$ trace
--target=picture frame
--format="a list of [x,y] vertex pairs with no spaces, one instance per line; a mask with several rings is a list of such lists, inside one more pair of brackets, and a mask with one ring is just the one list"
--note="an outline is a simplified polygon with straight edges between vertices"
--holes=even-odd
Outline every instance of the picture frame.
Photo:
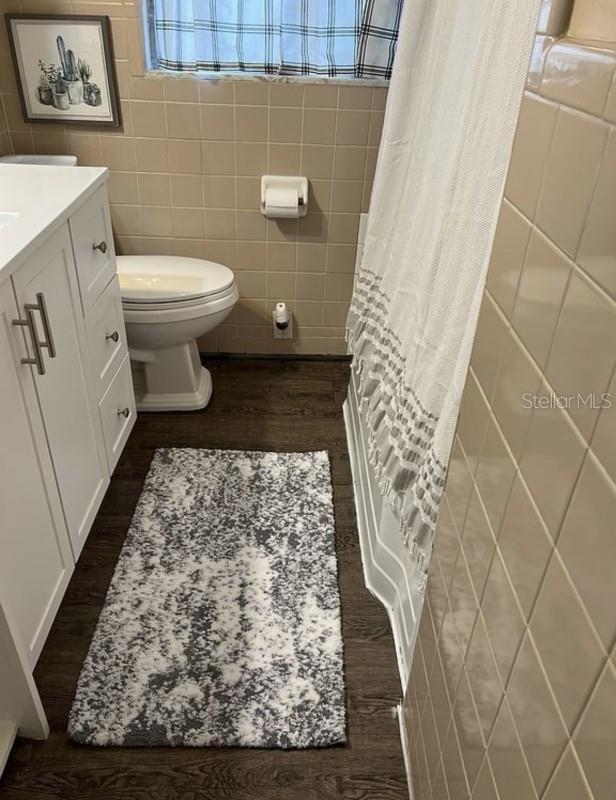
[[109,16],[88,15],[5,14],[11,52],[24,119],[28,123],[40,122],[102,127],[120,127],[121,119]]

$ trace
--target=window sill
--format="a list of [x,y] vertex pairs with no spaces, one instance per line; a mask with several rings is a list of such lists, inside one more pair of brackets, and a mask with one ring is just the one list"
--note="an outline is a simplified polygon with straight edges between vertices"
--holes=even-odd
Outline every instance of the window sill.
[[246,81],[285,84],[331,84],[341,86],[389,87],[389,80],[380,78],[370,78],[332,77],[312,75],[306,76],[280,76],[248,73],[198,72],[176,72],[171,70],[157,69],[145,70],[143,78],[155,80],[166,79],[180,80],[189,78],[193,79],[218,82],[237,81]]

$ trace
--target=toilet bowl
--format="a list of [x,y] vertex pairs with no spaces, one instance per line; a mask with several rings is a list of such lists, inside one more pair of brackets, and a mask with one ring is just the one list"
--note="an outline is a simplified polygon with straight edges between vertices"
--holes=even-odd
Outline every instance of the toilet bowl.
[[223,265],[199,259],[169,256],[117,256],[117,266],[138,411],[198,410],[207,406],[213,391],[210,372],[201,365],[196,339],[210,332],[228,316],[238,299],[239,295],[232,270]]

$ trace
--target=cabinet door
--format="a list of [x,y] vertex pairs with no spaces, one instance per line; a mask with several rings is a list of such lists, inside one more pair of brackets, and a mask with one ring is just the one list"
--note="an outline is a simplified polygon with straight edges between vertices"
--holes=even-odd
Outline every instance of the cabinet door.
[[35,664],[73,569],[73,559],[50,458],[30,367],[20,362],[27,356],[22,330],[11,323],[19,316],[10,280],[0,285],[0,367],[2,378],[0,382],[0,442],[2,469],[0,479],[0,579],[3,599],[9,606],[17,629],[31,666]]
[[42,342],[52,339],[54,348],[42,347],[41,352],[44,374],[34,365],[32,370],[75,560],[80,553],[109,480],[104,454],[101,424],[89,399],[84,361],[87,356],[86,337],[68,228],[65,224],[14,274],[13,281],[21,314],[28,303],[37,307],[32,313]]

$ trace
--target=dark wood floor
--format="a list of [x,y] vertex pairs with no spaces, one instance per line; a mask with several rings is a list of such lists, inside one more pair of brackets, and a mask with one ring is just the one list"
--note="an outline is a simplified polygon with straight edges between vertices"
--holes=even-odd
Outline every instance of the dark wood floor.
[[[1,800],[75,800],[191,800],[229,798],[236,800],[323,800],[329,798],[396,800],[408,797],[397,722],[391,714],[401,694],[393,646],[385,610],[364,588],[353,506],[350,469],[341,411],[348,378],[348,366],[342,362],[209,359],[214,381],[214,398],[204,413],[141,415],[119,464],[34,674],[53,730],[47,742],[18,741],[0,783]],[[328,449],[332,461],[345,654],[349,738],[346,746],[302,751],[166,748],[90,748],[73,744],[65,737],[66,722],[78,675],[154,449],[160,446],[178,446],[291,451]]]

